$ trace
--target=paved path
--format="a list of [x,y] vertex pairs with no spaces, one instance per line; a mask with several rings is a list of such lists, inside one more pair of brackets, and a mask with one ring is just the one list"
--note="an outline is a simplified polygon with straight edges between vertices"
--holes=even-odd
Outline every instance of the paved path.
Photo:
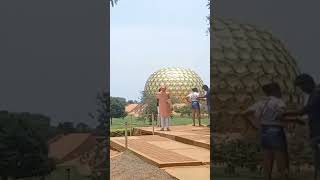
[[189,166],[187,167],[173,167],[163,168],[167,173],[176,178],[180,180],[209,180],[210,178],[210,166],[193,166],[189,167]]
[[[171,126],[171,131],[160,131],[160,127],[155,127],[155,132],[154,130],[155,135],[157,135],[171,139],[179,142],[205,148],[210,150],[210,129],[207,127],[201,127],[189,125],[186,125],[182,126]],[[139,134],[151,134],[154,132],[153,131],[152,127],[138,127],[133,129]]]
[[[146,135],[144,136],[136,136],[128,137],[128,149],[148,162],[153,164],[159,167],[187,166],[194,166],[206,164],[210,164],[210,150],[196,146],[186,144],[179,142],[163,137],[156,135]],[[124,137],[112,137],[111,140],[111,146],[119,151],[123,151],[125,148],[125,141]]]
[[110,159],[118,156],[123,153],[121,152],[110,149]]

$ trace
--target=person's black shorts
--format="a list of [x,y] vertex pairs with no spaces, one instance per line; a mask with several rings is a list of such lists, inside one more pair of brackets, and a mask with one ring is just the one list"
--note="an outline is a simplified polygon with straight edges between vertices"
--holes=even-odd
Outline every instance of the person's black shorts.
[[267,150],[278,151],[282,151],[286,152],[287,150],[287,141],[285,133],[283,127],[277,126],[269,126],[263,125],[261,129],[261,145],[263,149]]

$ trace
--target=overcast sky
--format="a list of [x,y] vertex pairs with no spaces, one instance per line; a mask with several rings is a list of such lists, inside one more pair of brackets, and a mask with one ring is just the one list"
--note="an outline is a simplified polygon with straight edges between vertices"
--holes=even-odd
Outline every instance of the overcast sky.
[[93,123],[88,119],[88,113],[95,110],[95,98],[98,91],[105,89],[107,84],[108,40],[108,25],[107,10],[104,0],[96,0],[92,1],[84,0],[50,0],[46,1],[40,0],[6,0],[0,2],[0,59],[1,63],[0,68],[0,109],[18,112],[24,112],[41,113],[50,116],[55,122],[60,121],[88,122],[89,124]]
[[206,84],[210,84],[210,51],[209,53],[210,41],[207,33],[208,23],[205,17],[210,13],[207,4],[207,0],[154,0],[121,0],[115,7],[111,9],[111,31],[110,35],[111,43],[111,59],[110,63],[111,69],[110,90],[111,96],[117,96],[124,97],[128,99],[139,100],[141,91],[143,91],[145,83],[149,76],[154,72],[163,67],[188,67],[195,71],[203,80]]
[[271,31],[277,37],[284,42],[287,48],[296,59],[302,71],[311,74],[316,78],[319,83],[320,80],[320,62],[319,58],[320,26],[319,21],[320,13],[319,9],[320,5],[320,1],[283,0],[266,0],[262,1],[252,0],[242,0],[238,1],[234,0],[216,0],[214,3],[214,15],[221,17],[230,18],[239,21],[239,22],[253,24]]

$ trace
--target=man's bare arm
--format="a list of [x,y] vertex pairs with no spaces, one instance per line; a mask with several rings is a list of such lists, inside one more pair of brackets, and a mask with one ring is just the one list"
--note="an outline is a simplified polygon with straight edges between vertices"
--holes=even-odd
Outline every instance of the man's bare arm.
[[240,113],[240,114],[249,124],[250,125],[255,129],[258,129],[258,125],[254,123],[253,124],[253,119],[252,119],[254,116],[254,112],[249,110],[247,110]]

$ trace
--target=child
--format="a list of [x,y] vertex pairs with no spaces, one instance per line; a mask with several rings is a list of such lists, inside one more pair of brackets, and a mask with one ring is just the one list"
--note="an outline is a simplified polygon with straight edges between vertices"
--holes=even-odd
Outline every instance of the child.
[[192,114],[193,126],[195,126],[195,121],[196,117],[198,118],[199,126],[203,126],[201,124],[200,109],[200,105],[199,100],[200,95],[197,88],[193,88],[191,93],[186,97],[186,99],[190,104],[191,102]]
[[250,107],[249,107],[247,111],[242,114],[247,117],[252,113],[259,122],[255,123],[250,122],[258,129],[260,129],[261,137],[261,144],[264,154],[264,168],[265,176],[267,180],[271,180],[273,164],[274,159],[276,159],[278,166],[280,172],[283,180],[288,179],[287,150],[287,141],[284,129],[283,115],[285,111],[286,107],[285,103],[281,99],[281,91],[279,85],[276,83],[272,83],[263,86],[263,91],[267,97],[259,101]]

